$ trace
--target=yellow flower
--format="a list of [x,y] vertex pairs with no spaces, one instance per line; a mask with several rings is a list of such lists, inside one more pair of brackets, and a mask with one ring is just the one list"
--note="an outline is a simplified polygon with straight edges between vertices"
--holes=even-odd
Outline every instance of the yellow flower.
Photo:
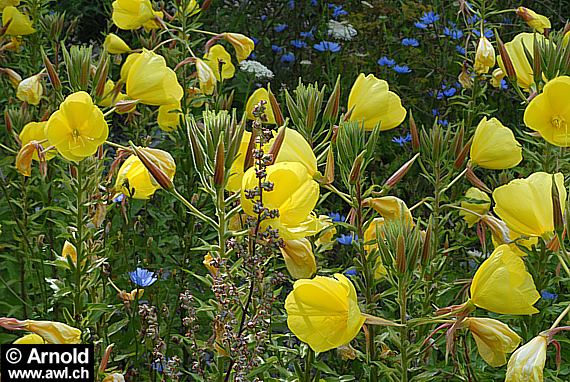
[[[505,44],[505,48],[513,64],[517,79],[518,86],[526,90],[534,83],[534,76],[532,67],[527,58],[525,51],[525,47],[532,58],[534,54],[533,46],[535,35],[539,44],[545,40],[544,36],[531,33],[520,33],[511,41]],[[500,67],[506,74],[506,69],[499,55],[497,60]]]
[[492,312],[502,314],[523,315],[534,314],[540,312],[532,305],[540,298],[533,281],[532,277],[527,271],[523,261],[508,245],[501,245],[496,248],[488,259],[483,262],[475,274],[470,289],[471,301],[474,305]]
[[495,319],[474,317],[469,317],[465,319],[464,323],[474,337],[479,353],[484,360],[492,367],[500,367],[507,363],[506,355],[512,352],[517,348],[521,341],[520,337],[504,323]]
[[165,105],[161,105],[158,110],[157,122],[161,130],[166,131],[166,132],[174,130],[179,127],[180,117],[182,115],[180,102],[175,104]]
[[24,320],[24,329],[40,335],[48,344],[79,344],[81,341],[81,331],[78,329],[59,322],[46,321]]
[[209,95],[213,94],[216,86],[216,82],[217,82],[215,73],[209,65],[201,59],[197,58],[195,63],[196,67],[197,75],[200,85],[200,89],[204,94]]
[[13,6],[7,6],[3,9],[2,18],[2,23],[5,27],[10,21],[10,24],[5,32],[6,35],[17,36],[29,35],[37,31],[32,27],[32,23],[27,15],[21,13],[18,9]]
[[471,162],[480,167],[488,169],[506,169],[514,167],[522,161],[522,149],[520,145],[516,140],[512,131],[501,123],[498,119],[494,118],[487,120],[487,117],[483,117],[476,129],[471,146],[470,151]]
[[500,88],[501,87],[501,83],[505,76],[504,70],[500,68],[496,68],[492,73],[492,77],[490,81],[492,86],[496,88]]
[[73,244],[66,240],[63,247],[61,255],[66,261],[69,257],[72,261],[72,263],[77,264],[77,253],[76,248]]
[[43,94],[43,88],[41,82],[41,75],[38,74],[27,78],[21,81],[18,85],[16,94],[17,98],[24,102],[34,105],[39,105],[40,101]]
[[284,240],[284,247],[280,248],[282,254],[289,274],[295,279],[307,279],[313,276],[316,272],[316,261],[313,252],[311,242],[305,238],[294,240]]
[[365,201],[366,205],[371,207],[387,220],[397,220],[404,219],[404,221],[413,226],[414,224],[412,215],[404,201],[396,197],[392,196],[384,196],[386,197],[370,198]]
[[[477,213],[480,215],[485,215],[489,210],[491,205],[489,196],[485,193],[477,188],[471,187],[466,192],[465,196],[468,200],[463,201],[460,203],[461,207]],[[476,215],[460,209],[459,214],[467,223],[470,228],[480,220],[480,217]]]
[[223,36],[225,40],[231,43],[236,52],[237,61],[240,62],[248,58],[255,47],[254,41],[248,37],[242,34],[236,33],[224,33]]
[[115,106],[116,103],[123,100],[127,98],[125,94],[121,93],[115,94],[115,83],[110,79],[106,81],[104,89],[103,98],[98,102],[98,106],[107,107]]
[[475,58],[474,69],[478,74],[487,73],[495,64],[495,51],[490,41],[486,37],[482,36],[479,41],[477,49]]
[[253,112],[254,108],[258,105],[260,101],[265,101],[265,114],[267,118],[266,123],[275,124],[275,119],[269,99],[268,91],[264,88],[259,88],[250,96],[247,102],[246,106],[246,110],[248,119],[253,120],[255,119]]
[[565,147],[570,146],[570,109],[568,106],[568,100],[570,97],[570,76],[561,76],[552,80],[545,85],[542,93],[535,97],[526,108],[524,115],[524,122],[526,126],[533,130],[538,131],[545,140],[553,145]]
[[[551,194],[552,180],[553,175],[542,172],[537,172],[524,179],[516,179],[507,184],[495,189],[493,193],[495,204],[494,212],[504,221],[511,230],[527,236],[539,236],[546,237],[554,231],[553,210]],[[560,172],[554,175],[560,198],[561,210],[565,210],[567,192],[564,186],[564,176]]]
[[358,306],[355,288],[351,281],[341,274],[334,274],[335,278],[318,276],[311,280],[297,280],[285,301],[285,308],[287,312],[287,323],[290,330],[302,341],[306,343],[316,352],[323,352],[348,343],[358,334],[365,320]]
[[508,362],[505,382],[543,382],[543,370],[546,362],[547,342],[547,338],[541,335],[539,335],[521,347],[513,353]]
[[402,123],[406,116],[406,109],[402,107],[400,98],[396,93],[389,91],[389,86],[387,82],[377,78],[371,74],[367,76],[361,73],[357,78],[350,92],[348,102],[348,108],[351,121],[364,122],[364,128],[371,131],[378,124],[380,124],[380,130],[386,130],[393,129]]
[[[235,73],[235,68],[231,61],[231,56],[225,49],[222,45],[217,44],[213,46],[209,49],[208,53],[204,55],[204,60],[213,72],[217,81],[221,81],[223,79],[229,79],[233,77]],[[220,65],[221,67],[221,77],[220,74]]]
[[60,105],[59,109],[51,115],[47,123],[45,130],[46,137],[49,141],[63,157],[71,161],[80,161],[89,156],[93,155],[101,144],[105,142],[109,134],[108,126],[101,111],[97,106],[93,104],[91,97],[85,92],[81,91],[69,95]]
[[146,49],[141,53],[130,55],[124,65],[127,68],[121,70],[121,77],[126,79],[126,92],[129,97],[134,100],[139,100],[141,103],[156,106],[173,104],[179,102],[182,98],[183,94],[183,90],[178,81],[175,72],[167,66],[164,57]]
[[516,14],[520,17],[532,28],[540,33],[544,33],[544,29],[551,29],[551,23],[547,17],[539,14],[530,9],[521,6],[516,9]]
[[186,10],[185,16],[189,17],[194,15],[200,12],[201,10],[200,6],[196,0],[190,0],[187,5]]
[[153,18],[152,18],[143,24],[144,29],[148,31],[154,29],[159,29],[161,28],[161,24],[158,19],[163,19],[164,15],[162,11],[153,11]]
[[31,345],[42,344],[46,344],[46,342],[42,337],[37,334],[33,333],[22,336],[12,343],[15,344],[20,344]]
[[[283,141],[281,147],[275,160],[275,163],[282,162],[298,162],[303,164],[307,169],[309,175],[313,176],[317,171],[317,159],[310,145],[300,133],[292,128],[282,127],[279,130],[285,129]],[[269,141],[268,145],[272,147],[275,142],[276,138],[274,138]]]
[[155,13],[152,8],[152,5],[149,0],[115,0],[112,4],[113,9],[112,18],[113,22],[121,29],[130,30],[140,29],[144,24],[154,19]]
[[[27,144],[32,141],[37,141],[41,142],[47,140],[45,132],[45,128],[48,122],[44,121],[45,122],[31,122],[25,125],[19,135],[20,140],[23,147]],[[55,150],[51,150],[45,153],[45,159],[48,160],[52,159],[56,154]],[[45,149],[52,145],[47,141],[40,144]],[[36,151],[34,150],[33,159],[37,161],[40,160]]]
[[[117,179],[115,185],[115,190],[135,199],[148,199],[161,187],[136,155],[131,155],[122,165],[118,172]],[[172,181],[176,171],[176,165],[171,155],[167,152],[162,150],[149,148],[139,148],[140,151],[144,152],[157,167]]]
[[502,239],[493,234],[492,237],[492,241],[494,248],[495,248],[502,244],[508,244],[511,249],[518,255],[522,257],[526,256],[528,254],[518,247],[521,246],[531,250],[533,245],[536,246],[538,245],[538,237],[523,237],[521,234],[507,228],[508,234],[509,243],[504,243]]
[[106,50],[111,54],[118,54],[127,53],[132,50],[125,41],[115,34],[109,33],[106,37],[103,45]]
[[[273,191],[263,191],[263,203],[266,208],[279,210],[279,217],[264,220],[261,226],[265,227],[269,225],[275,229],[280,229],[279,236],[286,240],[297,239],[307,236],[308,230],[313,234],[318,231],[314,224],[318,219],[310,215],[319,198],[319,185],[312,178],[303,164],[295,162],[280,162],[266,168],[267,174],[266,181],[273,183]],[[242,182],[241,203],[244,212],[250,216],[258,216],[254,211],[254,203],[252,199],[246,198],[245,190],[250,190],[258,185],[255,169],[252,167],[245,172]]]
[[17,7],[20,3],[20,0],[0,0],[0,14],[6,7],[11,6]]

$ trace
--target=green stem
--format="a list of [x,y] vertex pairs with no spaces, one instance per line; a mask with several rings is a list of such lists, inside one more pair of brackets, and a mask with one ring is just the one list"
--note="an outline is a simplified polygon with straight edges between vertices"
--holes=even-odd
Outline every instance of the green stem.
[[401,382],[408,382],[408,336],[407,317],[406,319],[407,311],[407,284],[404,280],[405,276],[401,276],[398,281],[400,313],[400,322],[404,325],[400,329],[400,346],[401,368]]
[[570,302],[565,309],[558,317],[556,320],[552,325],[549,330],[553,330],[554,329],[559,325],[563,318],[567,315],[570,310]]
[[315,355],[314,351],[309,347],[305,359],[305,369],[304,382],[311,382],[312,376],[311,374],[313,361],[314,361]]
[[83,179],[83,163],[79,162],[77,165],[77,178],[76,201],[76,226],[77,234],[75,242],[77,257],[75,269],[75,286],[74,290],[75,294],[74,299],[74,314],[76,322],[81,322],[82,304],[81,300],[82,290],[82,284],[81,280],[82,276],[83,248],[83,186],[84,188]]
[[211,218],[201,212],[187,200],[175,189],[174,189],[170,191],[174,196],[186,206],[190,213],[207,223],[209,223],[214,229],[218,230],[218,223],[217,223]]

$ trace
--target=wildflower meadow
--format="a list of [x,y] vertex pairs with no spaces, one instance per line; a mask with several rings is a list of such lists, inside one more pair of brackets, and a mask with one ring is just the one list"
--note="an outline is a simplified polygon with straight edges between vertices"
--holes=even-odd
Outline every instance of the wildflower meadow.
[[88,379],[29,376],[17,381],[72,380],[104,382],[181,381],[412,382],[445,381],[570,382],[570,201],[570,39],[570,1],[442,0],[226,0],[0,0],[0,306],[1,379],[12,382],[10,349],[67,349],[84,344],[93,351]]

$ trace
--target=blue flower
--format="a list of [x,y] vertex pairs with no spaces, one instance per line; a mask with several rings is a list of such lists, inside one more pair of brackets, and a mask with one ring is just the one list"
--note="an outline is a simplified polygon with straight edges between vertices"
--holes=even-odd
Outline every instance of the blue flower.
[[467,18],[467,23],[470,24],[475,24],[479,19],[479,17],[475,14]]
[[345,10],[344,10],[342,6],[333,4],[328,4],[328,8],[333,10],[332,16],[335,20],[336,19],[341,16],[347,15],[349,13]]
[[313,39],[314,37],[313,33],[313,29],[309,30],[311,31],[304,32],[300,32],[300,37],[303,38],[308,38]]
[[415,24],[414,24],[416,28],[422,29],[426,29],[428,26],[429,25],[419,22],[415,22]]
[[424,12],[423,16],[420,18],[420,22],[424,24],[428,25],[432,24],[436,22],[440,19],[440,16],[432,11],[428,11],[430,12]]
[[257,53],[253,52],[248,56],[248,59],[256,59],[256,54]]
[[329,51],[333,53],[339,52],[341,49],[341,45],[335,42],[323,41],[319,42],[321,43],[316,44],[313,46],[317,51],[322,52]]
[[303,48],[307,47],[307,43],[305,41],[301,40],[292,40],[290,43],[293,47],[298,48]]
[[439,114],[439,110],[435,108],[433,109],[432,110],[432,115],[434,116],[438,116]]
[[318,1],[316,0],[311,0],[311,4],[312,6],[316,6],[318,5]]
[[443,92],[444,96],[449,97],[450,97],[456,94],[457,90],[455,87],[448,87],[450,88],[446,88]]
[[[492,30],[490,29],[485,29],[484,34],[485,37],[489,39],[493,38],[494,34]],[[481,37],[481,34],[479,30],[477,29],[472,29],[473,33],[478,37]]]
[[291,63],[295,61],[295,56],[293,53],[289,52],[282,55],[280,61],[283,63],[287,63],[285,64]]
[[329,213],[329,215],[330,219],[331,218],[333,222],[342,222],[347,218],[343,215],[342,215],[338,212],[333,212]]
[[356,269],[352,268],[347,270],[344,273],[345,275],[350,277],[351,276],[356,276],[357,274],[357,273]]
[[453,28],[445,27],[443,32],[445,36],[447,36],[455,40],[461,39],[463,37],[463,33],[461,30]]
[[502,79],[500,83],[500,87],[503,91],[504,90],[508,89],[508,84],[506,80],[504,79]]
[[266,21],[267,19],[267,15],[263,15],[261,16],[260,17],[261,22],[262,21]]
[[350,245],[353,243],[353,239],[356,240],[358,240],[358,236],[353,234],[345,235],[346,234],[341,234],[340,237],[337,238],[337,241],[342,245]]
[[283,50],[283,48],[277,45],[272,45],[271,48],[274,53],[281,53]]
[[466,54],[466,51],[464,47],[459,45],[457,45],[455,49],[456,49],[456,50],[459,54],[464,55]]
[[137,267],[136,271],[129,272],[129,275],[132,282],[141,287],[148,287],[158,280],[157,279],[154,272],[141,268]]
[[295,0],[289,0],[288,5],[291,10],[295,8]]
[[556,300],[558,296],[557,294],[548,292],[549,291],[544,290],[542,291],[541,292],[541,297],[546,300]]
[[403,38],[401,42],[403,46],[419,47],[419,41],[413,38]]
[[288,25],[286,24],[278,24],[274,26],[274,30],[279,33],[285,31],[288,27]]
[[407,74],[411,72],[411,69],[406,65],[395,65],[393,68],[393,70],[397,73],[403,74]]
[[122,194],[119,194],[115,197],[111,200],[115,203],[121,203],[124,199],[125,195],[121,193]]
[[260,40],[254,37],[250,36],[251,39],[254,43],[254,45],[257,45],[259,41]]
[[440,120],[438,120],[438,124],[444,127],[447,127],[449,124],[448,120],[444,119]]
[[394,137],[392,138],[392,142],[399,144],[402,147],[407,143],[411,142],[412,138],[410,133],[408,133],[405,137],[399,136],[401,137]]
[[382,66],[386,66],[391,67],[395,65],[396,64],[395,60],[389,58],[385,56],[383,56],[377,61],[378,65]]

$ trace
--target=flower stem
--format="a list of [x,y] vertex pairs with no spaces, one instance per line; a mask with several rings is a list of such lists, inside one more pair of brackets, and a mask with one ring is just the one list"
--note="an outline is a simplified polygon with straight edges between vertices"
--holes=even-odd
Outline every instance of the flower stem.
[[559,325],[562,320],[570,311],[570,304],[569,302],[567,306],[564,310],[558,317],[552,325],[549,330],[553,330],[554,329]]

